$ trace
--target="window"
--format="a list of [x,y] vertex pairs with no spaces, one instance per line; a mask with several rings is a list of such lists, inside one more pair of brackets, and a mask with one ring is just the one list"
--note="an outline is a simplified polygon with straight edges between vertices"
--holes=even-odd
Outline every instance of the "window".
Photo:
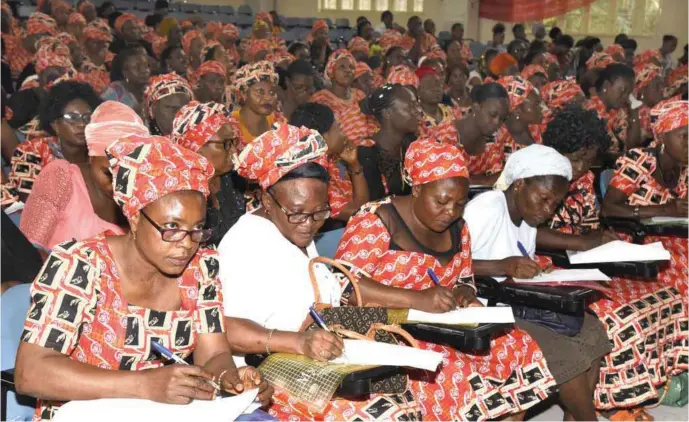
[[323,4],[322,5],[321,9],[328,10],[336,10],[338,9],[337,4],[337,0],[323,0],[319,1],[319,5]]
[[542,22],[548,27],[558,26],[566,33],[573,35],[615,35],[619,33],[625,33],[632,36],[655,35],[661,12],[661,0],[597,0],[591,5],[570,11],[564,15],[546,19]]
[[379,11],[384,11],[389,9],[389,7],[388,0],[375,0],[376,6],[376,10]]
[[413,11],[416,12],[423,12],[424,0],[413,0]]
[[380,12],[390,10],[403,13],[414,12],[423,12],[424,8],[424,0],[318,0],[318,11],[325,11],[336,10],[351,11],[355,10],[362,11],[370,11],[374,10]]
[[359,0],[358,3],[358,10],[363,11],[370,11],[371,9],[371,0]]
[[354,10],[354,0],[341,0],[341,10]]
[[407,0],[394,0],[394,5],[393,10],[396,12],[406,12],[407,10]]

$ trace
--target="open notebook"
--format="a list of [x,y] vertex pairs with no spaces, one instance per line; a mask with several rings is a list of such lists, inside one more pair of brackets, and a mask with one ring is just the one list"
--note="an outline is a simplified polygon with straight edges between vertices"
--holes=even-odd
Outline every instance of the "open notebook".
[[598,269],[560,269],[549,272],[544,272],[533,278],[527,279],[514,278],[514,283],[528,283],[532,284],[558,282],[569,282],[604,281],[612,280]]
[[68,402],[59,409],[53,418],[53,422],[93,422],[152,421],[179,422],[202,421],[216,421],[231,422],[244,413],[251,413],[260,406],[254,402],[258,393],[258,389],[252,389],[236,396],[220,398],[210,401],[197,400],[187,405],[177,405],[160,403],[141,399],[105,399]]
[[616,240],[586,251],[566,251],[571,264],[605,263],[612,262],[640,262],[649,261],[670,260],[670,253],[663,247],[661,242],[642,245]]
[[360,340],[344,339],[344,351],[343,355],[329,362],[333,364],[347,364],[381,366],[403,366],[435,371],[442,360],[443,355],[437,352],[398,345],[369,341]]
[[408,322],[451,325],[465,325],[476,324],[499,323],[515,323],[511,307],[507,306],[500,307],[476,307],[460,308],[444,313],[430,313],[414,309],[410,309],[407,317]]

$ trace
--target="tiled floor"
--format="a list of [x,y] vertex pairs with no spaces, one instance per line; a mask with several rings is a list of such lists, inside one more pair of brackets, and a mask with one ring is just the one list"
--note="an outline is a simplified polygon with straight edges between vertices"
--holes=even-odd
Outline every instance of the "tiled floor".
[[[655,421],[689,421],[688,407],[679,408],[666,406],[660,406],[647,411],[655,418]],[[527,415],[527,421],[562,421],[563,413],[561,407],[556,403],[548,403],[541,407],[542,408],[535,409]],[[600,420],[608,420],[602,418]]]

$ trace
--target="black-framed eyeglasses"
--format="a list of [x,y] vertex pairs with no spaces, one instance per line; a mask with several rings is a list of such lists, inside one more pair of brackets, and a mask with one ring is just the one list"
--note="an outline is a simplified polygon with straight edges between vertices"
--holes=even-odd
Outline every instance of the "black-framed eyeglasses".
[[271,197],[275,203],[286,216],[289,223],[294,224],[301,224],[305,222],[310,218],[315,222],[323,221],[329,218],[331,214],[331,210],[330,207],[324,210],[313,212],[315,213],[292,213],[281,205],[273,194],[268,188],[267,192]]
[[212,235],[212,229],[198,229],[194,230],[172,229],[163,228],[156,223],[142,210],[141,213],[147,220],[161,235],[162,240],[166,242],[175,242],[182,241],[188,235],[190,236],[193,242],[200,243],[207,241]]
[[222,144],[225,151],[228,151],[232,149],[238,142],[238,138],[234,138],[232,139],[227,139],[220,141],[211,140],[207,141],[207,143],[211,143]]
[[62,117],[68,123],[72,124],[76,124],[82,122],[86,124],[90,123],[91,119],[91,113],[86,113],[82,114],[73,112],[64,113]]

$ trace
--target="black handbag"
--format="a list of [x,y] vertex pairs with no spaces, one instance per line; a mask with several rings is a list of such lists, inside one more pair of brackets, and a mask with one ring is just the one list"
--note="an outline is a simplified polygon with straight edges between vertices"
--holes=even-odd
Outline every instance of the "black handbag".
[[544,309],[525,306],[511,306],[515,317],[526,321],[549,329],[559,334],[571,337],[578,335],[584,323],[584,314],[578,315],[574,315],[562,313]]

